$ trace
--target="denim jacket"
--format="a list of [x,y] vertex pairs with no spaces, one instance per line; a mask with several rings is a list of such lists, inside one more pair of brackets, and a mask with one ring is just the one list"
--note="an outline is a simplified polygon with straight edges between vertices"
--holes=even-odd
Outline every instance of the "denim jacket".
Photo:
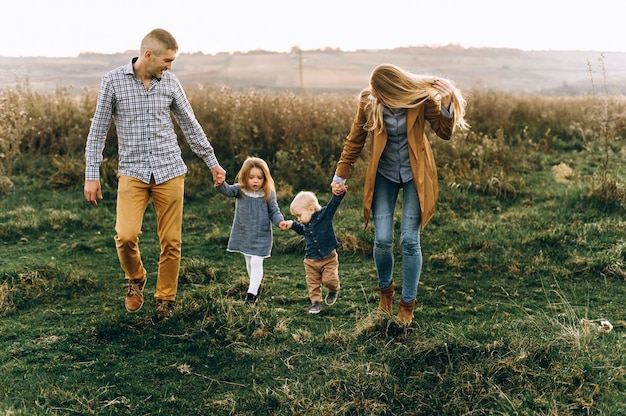
[[293,221],[292,230],[305,237],[305,258],[310,259],[323,259],[329,256],[332,251],[339,247],[339,243],[336,237],[333,225],[333,218],[345,194],[337,197],[333,194],[328,204],[319,211],[313,214],[308,224],[302,224],[296,221]]

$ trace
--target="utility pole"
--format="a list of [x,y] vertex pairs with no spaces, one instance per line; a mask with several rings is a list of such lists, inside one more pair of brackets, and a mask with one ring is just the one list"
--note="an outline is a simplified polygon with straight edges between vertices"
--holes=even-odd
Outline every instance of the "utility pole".
[[299,72],[300,88],[302,92],[304,90],[303,77],[303,63],[302,52],[301,48],[298,48],[299,66]]
[[303,62],[302,49],[298,46],[296,45],[291,48],[291,53],[297,53],[298,64],[299,86],[301,91],[304,91],[303,70]]

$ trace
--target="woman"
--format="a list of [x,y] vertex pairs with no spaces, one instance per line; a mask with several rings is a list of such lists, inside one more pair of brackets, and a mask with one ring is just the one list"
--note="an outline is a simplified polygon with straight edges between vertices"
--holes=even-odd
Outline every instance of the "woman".
[[366,173],[363,198],[365,227],[371,215],[374,223],[375,235],[373,254],[379,280],[380,296],[379,310],[391,313],[394,294],[394,283],[392,279],[394,261],[393,248],[394,212],[399,190],[403,191],[402,219],[400,242],[403,254],[402,269],[402,293],[397,317],[406,324],[412,323],[414,305],[422,264],[420,232],[431,219],[438,196],[438,182],[436,166],[430,145],[424,131],[426,120],[440,139],[449,140],[456,126],[465,129],[469,127],[464,119],[466,102],[462,94],[451,81],[439,77],[415,75],[391,64],[382,64],[375,68],[370,76],[370,87],[361,92],[357,112],[347,138],[331,185],[333,193],[345,192],[345,182],[361,152],[370,133],[372,137],[372,153]]

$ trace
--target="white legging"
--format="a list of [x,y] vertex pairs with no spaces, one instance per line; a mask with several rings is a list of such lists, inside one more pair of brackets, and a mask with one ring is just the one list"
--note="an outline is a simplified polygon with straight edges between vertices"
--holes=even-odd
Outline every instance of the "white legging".
[[254,295],[258,295],[259,288],[261,284],[263,276],[263,262],[264,258],[259,256],[244,255],[246,262],[247,273],[248,273],[250,280],[249,287],[247,292]]

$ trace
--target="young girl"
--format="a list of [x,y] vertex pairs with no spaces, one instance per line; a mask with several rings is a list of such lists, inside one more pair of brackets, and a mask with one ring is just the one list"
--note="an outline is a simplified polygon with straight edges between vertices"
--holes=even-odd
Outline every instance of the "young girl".
[[228,252],[238,252],[244,255],[247,270],[250,280],[245,303],[252,305],[256,304],[263,275],[263,259],[270,257],[273,240],[273,234],[272,223],[277,226],[283,225],[284,218],[277,204],[274,182],[267,163],[259,158],[250,157],[246,159],[236,177],[237,183],[232,185],[225,182],[221,185],[216,187],[217,191],[227,196],[236,198],[235,205],[235,213],[227,248]]

